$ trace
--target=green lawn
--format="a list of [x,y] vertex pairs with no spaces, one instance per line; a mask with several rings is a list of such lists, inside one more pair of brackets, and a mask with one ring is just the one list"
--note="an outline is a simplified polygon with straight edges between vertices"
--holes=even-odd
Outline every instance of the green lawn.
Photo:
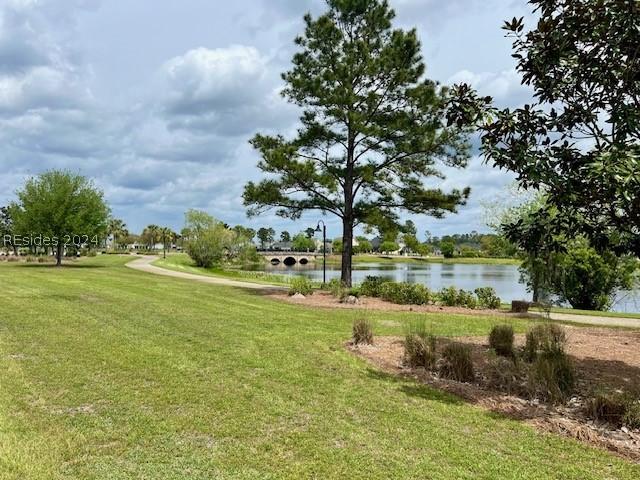
[[161,257],[153,262],[154,265],[160,267],[170,270],[208,276],[229,278],[230,279],[254,283],[285,286],[289,285],[293,277],[286,275],[279,275],[261,271],[246,271],[237,269],[207,268],[197,267],[192,259],[186,254],[172,254],[164,258]]
[[[635,479],[640,477],[640,467],[574,441],[547,434],[467,404],[454,397],[412,382],[380,373],[342,348],[357,312],[311,309],[277,302],[246,291],[156,276],[123,268],[126,258],[102,257],[62,269],[33,265],[0,264],[0,479],[213,479],[329,478],[534,479]],[[433,332],[444,335],[485,334],[495,320],[485,317],[429,315]],[[371,316],[378,333],[401,334],[402,324],[415,313],[380,313]],[[527,327],[523,321],[513,320],[518,332]]]

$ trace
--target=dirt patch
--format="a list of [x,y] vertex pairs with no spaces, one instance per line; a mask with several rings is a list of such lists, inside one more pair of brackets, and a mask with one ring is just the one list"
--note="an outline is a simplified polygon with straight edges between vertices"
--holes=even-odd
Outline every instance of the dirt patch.
[[327,292],[316,292],[312,295],[301,299],[296,299],[284,293],[277,292],[273,292],[269,294],[273,298],[291,303],[300,304],[315,308],[334,308],[385,311],[398,311],[432,313],[467,314],[510,317],[511,315],[499,310],[478,310],[461,307],[452,307],[432,305],[400,305],[385,301],[379,298],[369,297],[362,297],[358,299],[358,303],[354,304],[343,303],[338,299]]
[[[635,462],[640,462],[640,430],[618,429],[608,424],[590,420],[585,411],[585,400],[592,394],[593,386],[603,388],[637,393],[640,388],[640,351],[637,347],[640,342],[640,332],[616,331],[605,329],[567,327],[568,339],[567,352],[575,363],[578,379],[576,394],[564,405],[553,406],[513,395],[506,395],[487,387],[483,380],[489,359],[489,348],[485,337],[467,337],[454,339],[471,346],[478,382],[471,384],[457,382],[440,378],[433,373],[424,369],[411,369],[403,366],[403,339],[399,337],[376,337],[374,346],[358,346],[348,345],[348,349],[386,372],[404,376],[456,395],[483,408],[523,421],[543,431],[559,434],[606,449]],[[517,343],[521,345],[524,341],[524,336],[517,336]]]

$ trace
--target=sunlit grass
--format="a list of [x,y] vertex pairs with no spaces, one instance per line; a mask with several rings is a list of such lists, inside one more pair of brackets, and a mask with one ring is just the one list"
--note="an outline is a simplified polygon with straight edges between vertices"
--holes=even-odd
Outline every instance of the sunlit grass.
[[[415,382],[382,374],[344,349],[354,319],[367,314],[357,311],[312,309],[271,300],[248,291],[144,274],[124,268],[125,257],[102,257],[61,269],[36,265],[0,264],[0,479],[212,479],[330,478],[539,479],[636,479],[640,474],[640,467],[574,441],[539,432],[522,423],[503,418]],[[502,319],[480,316],[425,315],[430,330],[437,335],[484,335]],[[380,312],[368,315],[377,334],[402,335],[404,323],[418,314]],[[512,320],[517,332],[528,327],[524,320]]]

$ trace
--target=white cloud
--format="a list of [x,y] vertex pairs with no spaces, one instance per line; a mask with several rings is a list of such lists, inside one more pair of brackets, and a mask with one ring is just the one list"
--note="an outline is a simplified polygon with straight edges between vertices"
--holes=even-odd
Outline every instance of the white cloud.
[[172,59],[164,65],[163,70],[167,80],[169,92],[167,105],[169,113],[189,115],[220,109],[227,110],[258,101],[263,93],[267,70],[267,61],[255,47],[239,46],[232,46],[228,48],[211,49],[201,48],[192,50],[181,56]]

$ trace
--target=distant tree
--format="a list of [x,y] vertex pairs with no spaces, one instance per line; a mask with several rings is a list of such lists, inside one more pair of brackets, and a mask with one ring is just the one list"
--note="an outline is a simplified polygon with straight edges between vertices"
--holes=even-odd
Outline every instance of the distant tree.
[[407,221],[402,229],[403,233],[410,235],[417,236],[417,228],[412,220],[407,220]]
[[290,242],[291,240],[291,236],[289,232],[287,231],[282,231],[281,234],[280,238],[282,242]]
[[[479,97],[470,87],[463,85],[456,87],[450,120],[464,125],[476,119],[482,135],[482,150],[485,158],[496,166],[515,172],[522,187],[547,193],[547,208],[538,212],[539,221],[511,225],[505,232],[513,242],[537,242],[532,237],[550,228],[558,235],[581,233],[589,238],[591,245],[602,251],[608,250],[640,256],[640,80],[640,64],[638,57],[640,46],[640,2],[636,0],[529,0],[537,18],[537,25],[527,32],[523,18],[505,22],[504,28],[514,40],[514,56],[524,84],[533,88],[535,101],[515,110],[494,108],[490,97]],[[537,228],[540,223],[546,223],[546,229]]]
[[148,250],[154,250],[156,244],[160,241],[162,228],[159,225],[151,224],[146,227],[141,235],[142,239],[146,246]]
[[113,249],[116,250],[118,249],[118,240],[125,238],[128,234],[126,227],[126,225],[123,220],[111,217],[108,222],[108,229],[107,233],[112,236],[113,240]]
[[57,266],[61,266],[65,243],[76,243],[69,240],[75,237],[87,239],[87,243],[97,243],[103,240],[108,226],[109,210],[103,198],[103,194],[91,181],[80,175],[60,170],[51,170],[29,179],[17,193],[18,201],[11,209],[15,232],[26,235],[41,235],[57,240],[55,247]]
[[449,259],[454,257],[455,251],[455,244],[453,241],[449,240],[444,240],[440,242],[440,249],[444,257]]
[[343,243],[342,238],[337,238],[332,241],[332,249],[334,254],[341,254],[343,249]]
[[310,251],[314,251],[316,247],[315,241],[311,238],[310,238],[304,233],[300,233],[293,237],[292,244],[292,250],[302,252]]
[[354,252],[357,253],[371,253],[373,250],[372,242],[365,237],[359,236],[360,237],[357,237],[358,244],[356,248],[355,246]]
[[234,239],[234,232],[225,227],[224,223],[217,220],[205,212],[194,210],[189,210],[185,215],[185,228],[190,232],[188,241],[186,243],[186,252],[199,267],[210,268],[223,262],[226,258]]
[[391,241],[386,241],[381,244],[379,249],[381,253],[391,253],[396,252],[400,249],[399,245],[395,242]]
[[453,167],[465,167],[468,159],[468,147],[465,127],[445,125],[448,90],[425,78],[420,44],[415,30],[405,31],[391,27],[395,14],[384,0],[328,0],[328,12],[316,19],[305,15],[306,30],[296,41],[301,50],[293,57],[293,69],[284,75],[284,96],[303,108],[302,125],[296,138],[288,140],[281,136],[256,136],[251,143],[263,157],[258,167],[271,177],[258,184],[251,182],[245,188],[244,199],[251,216],[276,207],[279,215],[296,219],[306,210],[318,210],[338,216],[343,224],[342,282],[350,287],[353,249],[352,242],[355,225],[386,221],[397,222],[398,210],[441,217],[466,201],[470,189],[445,193],[440,189],[427,187],[424,180],[442,177],[437,163]]
[[7,206],[3,207],[0,207],[0,237],[2,240],[2,246],[6,248],[10,247],[17,256],[17,248],[14,242],[13,236],[15,232],[14,231],[14,223],[12,217],[11,211],[11,207]]
[[272,227],[267,228],[263,227],[258,230],[257,236],[261,243],[261,249],[265,249],[267,244],[273,243],[275,236],[275,231]]
[[305,230],[305,233],[308,239],[309,237],[310,239],[314,237],[316,232],[314,228],[313,228],[310,227]]
[[250,242],[252,242],[256,235],[256,231],[254,229],[246,227],[240,225],[236,225],[233,229],[236,233],[246,239]]
[[421,245],[415,234],[408,233],[403,235],[403,242],[407,248],[413,252],[414,253],[419,253],[420,249],[420,245]]

